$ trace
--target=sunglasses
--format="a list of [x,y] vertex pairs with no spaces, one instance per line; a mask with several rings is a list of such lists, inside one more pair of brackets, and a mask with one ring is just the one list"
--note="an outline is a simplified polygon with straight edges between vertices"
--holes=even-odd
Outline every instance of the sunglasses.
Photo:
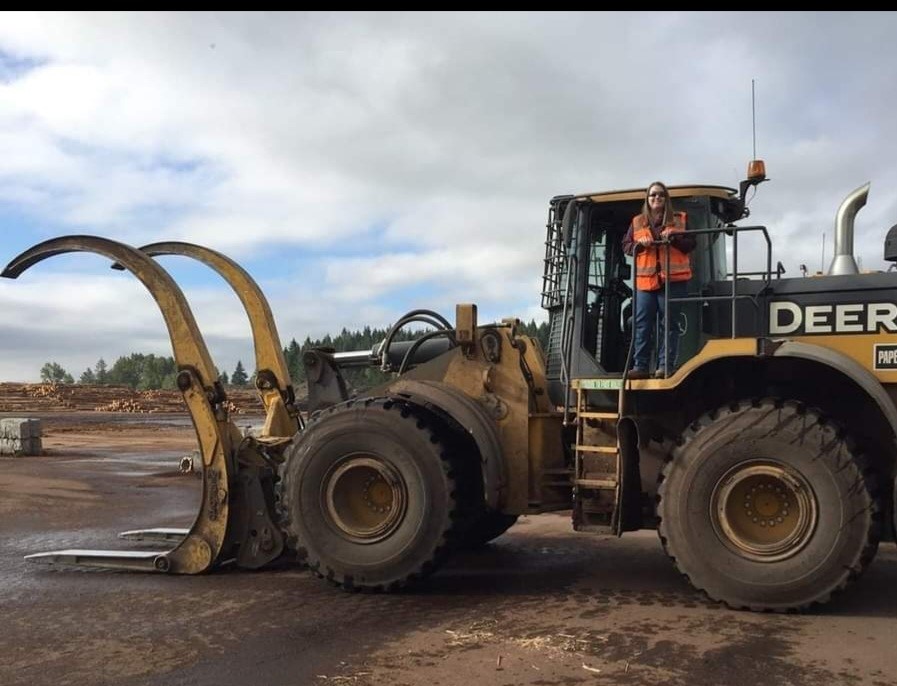
[[667,194],[663,193],[651,193],[647,196],[650,198],[665,198]]

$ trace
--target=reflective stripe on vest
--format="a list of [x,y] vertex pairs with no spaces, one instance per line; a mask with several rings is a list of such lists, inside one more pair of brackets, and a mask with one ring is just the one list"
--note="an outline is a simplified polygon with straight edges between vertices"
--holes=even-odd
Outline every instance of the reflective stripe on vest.
[[[689,281],[692,277],[689,256],[673,246],[653,246],[637,249],[635,257],[636,279],[636,289],[644,291],[652,291],[661,288],[666,278],[666,253],[669,249],[669,282]],[[645,237],[653,241],[654,237],[646,219],[640,214],[632,219],[633,233],[633,240],[637,243],[640,238]],[[686,224],[686,213],[676,211],[674,223],[664,227],[674,232],[683,232]]]

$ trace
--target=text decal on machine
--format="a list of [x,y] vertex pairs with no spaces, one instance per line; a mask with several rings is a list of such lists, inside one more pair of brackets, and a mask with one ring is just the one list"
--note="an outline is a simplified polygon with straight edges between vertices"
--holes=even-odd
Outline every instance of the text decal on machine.
[[793,335],[868,333],[888,332],[897,333],[897,304],[890,302],[849,303],[810,305],[804,305],[788,301],[770,302],[769,319],[769,335]]
[[897,344],[876,344],[874,347],[874,369],[879,370],[897,370]]

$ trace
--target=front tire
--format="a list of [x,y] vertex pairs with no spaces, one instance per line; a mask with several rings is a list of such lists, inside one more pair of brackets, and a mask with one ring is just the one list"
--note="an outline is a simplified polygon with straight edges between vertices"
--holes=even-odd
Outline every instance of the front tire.
[[658,495],[659,533],[666,552],[694,586],[705,591],[711,598],[735,608],[782,611],[803,609],[826,601],[860,575],[876,554],[880,530],[877,504],[863,462],[842,430],[797,402],[770,400],[736,403],[700,418],[690,429],[663,470]]
[[470,527],[464,536],[462,544],[464,548],[473,549],[481,548],[502,535],[518,521],[518,514],[507,514],[493,510],[487,510],[480,515]]
[[282,471],[282,518],[290,543],[315,573],[349,590],[371,589],[394,590],[413,580],[428,575],[444,561],[455,532],[459,506],[456,497],[455,480],[446,446],[451,437],[445,435],[446,429],[430,415],[414,405],[380,397],[335,407],[314,420],[288,456]]

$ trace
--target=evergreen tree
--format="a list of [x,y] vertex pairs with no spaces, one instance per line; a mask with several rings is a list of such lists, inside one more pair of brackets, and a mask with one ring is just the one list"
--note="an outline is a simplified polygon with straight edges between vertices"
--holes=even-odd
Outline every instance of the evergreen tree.
[[107,365],[103,358],[100,358],[95,366],[94,371],[95,380],[97,384],[103,384],[108,383],[108,378]]
[[118,358],[106,375],[106,383],[125,385],[135,389],[176,389],[177,365],[172,357],[162,357],[151,354],[132,353],[130,356]]
[[143,357],[138,384],[138,388],[143,389],[174,388],[177,373],[176,364],[172,357],[158,357],[151,354]]
[[305,371],[302,362],[302,349],[294,338],[284,350],[284,355],[290,376],[294,384],[300,384],[305,378]]
[[229,380],[228,375],[226,371],[222,371],[219,375],[218,379],[219,383],[223,386],[227,386],[229,384]]
[[234,371],[231,376],[231,385],[238,387],[243,387],[247,385],[248,377],[240,359],[238,361]]
[[73,384],[74,379],[62,366],[55,362],[47,362],[42,367],[40,371],[40,377],[42,382]]
[[108,382],[112,384],[128,386],[133,389],[137,388],[140,382],[143,363],[145,356],[139,353],[134,353],[127,357],[119,357],[112,366],[108,373]]
[[96,377],[93,370],[91,368],[87,368],[81,375],[79,381],[80,384],[96,384]]
[[522,322],[518,328],[518,332],[536,339],[540,342],[543,349],[547,351],[550,328],[548,322],[542,322],[537,325],[533,318],[529,323]]

